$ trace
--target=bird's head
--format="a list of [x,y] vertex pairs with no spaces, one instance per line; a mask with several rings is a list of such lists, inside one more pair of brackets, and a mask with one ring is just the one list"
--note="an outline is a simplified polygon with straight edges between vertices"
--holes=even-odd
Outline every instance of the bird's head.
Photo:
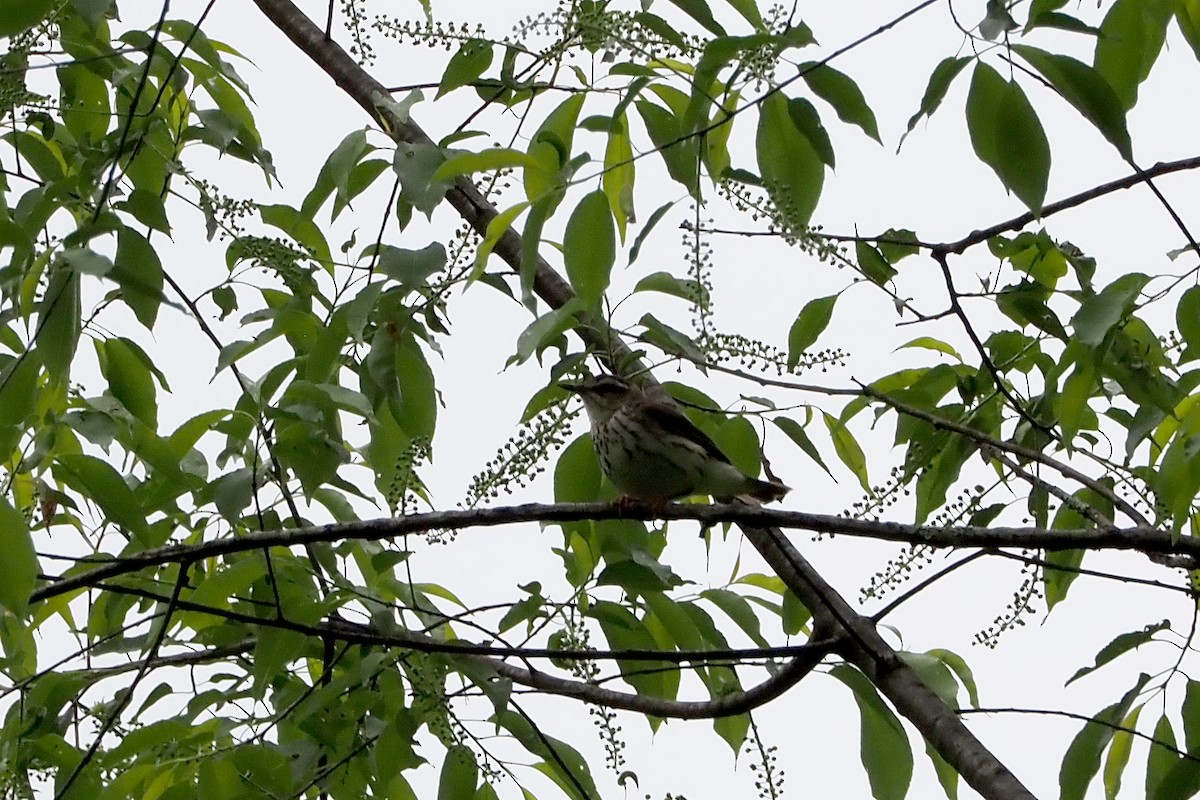
[[590,417],[594,420],[605,420],[630,400],[634,393],[641,391],[614,375],[601,374],[589,377],[579,383],[565,383],[559,384],[565,389],[580,396]]

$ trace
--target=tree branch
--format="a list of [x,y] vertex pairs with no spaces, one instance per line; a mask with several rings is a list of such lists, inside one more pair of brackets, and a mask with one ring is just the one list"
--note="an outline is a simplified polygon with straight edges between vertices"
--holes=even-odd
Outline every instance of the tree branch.
[[[870,635],[869,646],[848,648],[851,659],[872,679],[971,786],[989,799],[1033,798],[1030,792],[970,732],[949,707],[928,689],[876,632],[872,623],[854,612],[789,543],[779,529],[746,528],[747,538],[776,569],[788,567],[780,577],[813,614],[820,634],[827,637],[842,629],[855,640]],[[254,0],[266,16],[398,140],[410,142],[432,141],[418,126],[391,113],[385,88],[328,38],[288,0]],[[488,223],[498,215],[496,210],[467,179],[459,179],[445,197],[473,229],[485,236]],[[533,289],[547,304],[559,309],[574,297],[569,285],[540,256],[536,259]],[[614,354],[617,359],[631,355],[623,342],[610,335],[604,324],[591,320],[575,329],[597,352]],[[493,251],[515,269],[521,270],[521,237],[509,227]],[[881,670],[875,660],[882,658],[888,669]]]
[[[804,678],[838,643],[832,640],[812,641],[803,645],[768,648],[723,649],[699,651],[651,650],[636,649],[600,651],[482,645],[460,640],[443,640],[417,631],[405,630],[385,632],[336,617],[312,625],[284,619],[254,617],[228,608],[212,607],[175,597],[169,598],[144,589],[102,585],[103,590],[161,601],[171,600],[175,609],[203,613],[257,627],[284,629],[321,641],[335,639],[351,644],[384,648],[395,647],[468,659],[491,673],[536,690],[594,704],[667,718],[705,719],[742,714],[775,699]],[[752,688],[705,701],[681,701],[620,692],[581,681],[563,678],[510,664],[502,658],[574,660],[657,661],[678,664],[767,658],[786,655],[791,659],[773,675]],[[253,638],[228,648],[159,658],[149,658],[133,664],[87,671],[107,675],[137,669],[140,676],[153,667],[210,661],[218,651],[236,655],[253,648]]]
[[986,241],[992,237],[1010,231],[1016,231],[1033,222],[1081,205],[1108,194],[1136,186],[1158,176],[1175,172],[1200,168],[1200,156],[1169,162],[1161,162],[1143,170],[1139,170],[1122,178],[1095,187],[1044,206],[1038,214],[1028,212],[985,229],[976,231],[956,241],[931,246],[935,252],[961,254],[970,247]]
[[223,556],[265,547],[302,545],[349,540],[379,540],[437,529],[460,529],[534,522],[565,522],[614,519],[649,520],[692,520],[707,528],[727,522],[757,528],[769,526],[941,547],[1009,547],[1063,549],[1073,548],[1131,550],[1150,554],[1200,557],[1200,539],[1173,536],[1171,532],[1143,526],[1105,529],[1049,529],[1025,527],[929,526],[850,519],[844,517],[733,504],[704,505],[671,503],[660,511],[644,505],[605,503],[554,504],[530,503],[513,506],[439,511],[361,521],[246,533],[191,545],[171,545],[129,554],[93,569],[52,580],[32,593],[30,602],[39,602],[147,568]]

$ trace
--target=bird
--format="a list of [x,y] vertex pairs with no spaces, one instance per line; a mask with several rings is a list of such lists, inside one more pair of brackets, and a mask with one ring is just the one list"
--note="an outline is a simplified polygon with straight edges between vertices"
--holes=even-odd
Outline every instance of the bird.
[[661,508],[670,500],[707,493],[720,503],[750,497],[762,502],[780,501],[791,489],[778,481],[764,481],[746,474],[732,463],[716,444],[671,403],[650,396],[641,388],[613,375],[599,374],[577,383],[569,382],[559,384],[566,390],[580,396],[590,421],[592,441],[603,472],[625,498],[640,500]]

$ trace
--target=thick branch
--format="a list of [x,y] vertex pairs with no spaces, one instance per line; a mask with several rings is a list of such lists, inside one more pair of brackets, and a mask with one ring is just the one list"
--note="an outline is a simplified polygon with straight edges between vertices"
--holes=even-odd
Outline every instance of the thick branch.
[[265,547],[302,545],[350,540],[380,540],[432,530],[498,526],[521,523],[615,519],[652,520],[694,520],[707,527],[728,523],[760,528],[769,526],[941,547],[956,547],[1136,550],[1143,553],[1200,558],[1200,539],[1173,536],[1170,532],[1144,527],[1101,529],[1048,529],[1023,527],[921,526],[733,504],[669,504],[660,511],[645,506],[604,503],[524,504],[515,506],[438,511],[400,517],[246,533],[191,545],[172,545],[125,555],[88,571],[52,580],[32,593],[31,602],[50,599],[108,579],[167,564],[214,558]]
[[[888,660],[886,673],[872,668],[864,650],[851,649],[855,663],[870,676],[881,681],[880,687],[974,789],[989,798],[1032,798],[1031,794],[970,732],[944,703],[934,695],[875,633],[871,652]],[[431,141],[417,126],[387,111],[385,88],[356,64],[341,48],[327,38],[288,0],[256,0],[257,5],[284,33],[393,135],[405,141]],[[777,555],[784,552],[795,569],[780,574],[788,586],[812,612],[821,636],[834,636],[841,630],[857,637],[861,629],[874,633],[873,623],[856,614],[835,591],[820,579],[777,529],[746,529],[747,537],[777,570],[783,563]],[[488,222],[496,216],[496,210],[467,180],[459,180],[446,198],[478,233],[485,234]],[[545,302],[558,309],[574,296],[568,284],[544,260],[537,259],[534,289]],[[614,353],[618,359],[629,353],[619,340],[594,321],[576,329],[599,353]],[[520,269],[521,237],[510,228],[493,251],[516,269]]]

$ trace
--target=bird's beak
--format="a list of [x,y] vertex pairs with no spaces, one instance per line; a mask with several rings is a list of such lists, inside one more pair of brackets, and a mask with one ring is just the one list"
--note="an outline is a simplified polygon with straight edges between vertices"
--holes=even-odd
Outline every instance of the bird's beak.
[[582,391],[583,385],[579,383],[562,382],[558,385],[568,392],[577,394]]

